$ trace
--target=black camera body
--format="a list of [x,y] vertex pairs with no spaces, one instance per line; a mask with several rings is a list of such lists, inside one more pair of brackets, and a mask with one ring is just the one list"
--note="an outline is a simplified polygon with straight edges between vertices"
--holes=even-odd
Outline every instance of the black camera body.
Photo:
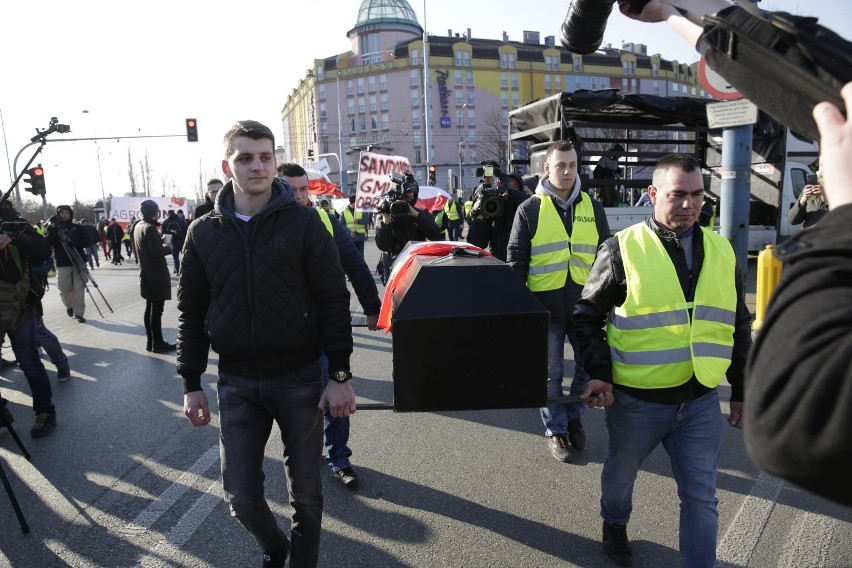
[[[585,55],[594,53],[601,45],[609,16],[615,3],[622,4],[629,0],[572,0],[566,17],[561,27],[560,41],[567,50],[573,53]],[[630,0],[630,12],[638,15],[650,0]]]
[[410,192],[415,192],[420,188],[412,173],[401,174],[393,171],[389,176],[392,184],[392,188],[384,194],[378,208],[379,213],[388,213],[395,222],[409,218],[410,204],[406,194]]
[[26,230],[29,226],[28,222],[21,220],[14,220],[12,221],[3,221],[0,225],[0,232],[14,238]]
[[479,205],[477,213],[488,219],[494,219],[502,217],[505,211],[505,202],[500,189],[487,185],[482,184],[476,191],[478,197]]

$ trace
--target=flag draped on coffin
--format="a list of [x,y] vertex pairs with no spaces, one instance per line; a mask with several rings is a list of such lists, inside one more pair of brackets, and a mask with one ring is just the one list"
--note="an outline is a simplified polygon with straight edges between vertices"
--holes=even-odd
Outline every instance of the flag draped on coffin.
[[422,184],[419,188],[418,200],[415,206],[420,209],[424,209],[432,213],[441,209],[453,197],[447,192],[440,188],[432,186],[424,186]]
[[308,180],[308,189],[310,194],[315,195],[328,195],[340,198],[348,197],[341,192],[336,184],[332,183],[330,179],[322,172],[312,169],[306,169]]

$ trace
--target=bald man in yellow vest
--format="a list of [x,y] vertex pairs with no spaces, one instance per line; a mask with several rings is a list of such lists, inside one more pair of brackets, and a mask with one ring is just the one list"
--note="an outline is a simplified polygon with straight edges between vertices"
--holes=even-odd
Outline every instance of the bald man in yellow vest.
[[653,206],[653,217],[620,232],[601,247],[574,313],[578,339],[590,379],[587,388],[596,392],[611,390],[614,401],[606,410],[610,449],[602,473],[603,550],[620,565],[630,566],[633,558],[626,530],[632,508],[633,485],[644,459],[661,443],[669,455],[681,502],[680,525],[681,556],[685,567],[714,567],[718,524],[716,481],[722,437],[722,418],[717,387],[726,377],[732,390],[728,423],[741,429],[744,373],[750,338],[751,316],[745,304],[743,282],[732,247],[725,238],[698,224],[704,198],[704,182],[699,163],[691,155],[675,154],[664,157],[657,163],[648,193]]

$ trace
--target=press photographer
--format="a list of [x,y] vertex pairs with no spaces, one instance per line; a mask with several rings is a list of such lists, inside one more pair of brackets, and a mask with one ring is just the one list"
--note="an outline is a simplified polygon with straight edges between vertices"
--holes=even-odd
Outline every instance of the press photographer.
[[66,250],[66,245],[70,251],[75,251],[80,259],[84,258],[85,249],[89,242],[85,229],[80,225],[73,223],[73,212],[70,206],[62,205],[56,209],[56,215],[48,220],[46,238],[53,249],[57,273],[58,285],[61,299],[66,308],[69,317],[75,317],[79,323],[85,323],[85,278],[81,272],[85,267],[78,266]]
[[[505,262],[507,258],[507,246],[514,216],[518,206],[530,196],[519,189],[512,189],[508,182],[505,187],[496,187],[491,184],[502,176],[500,170],[491,165],[485,165],[477,169],[477,175],[482,177],[482,181],[472,194],[473,205],[470,212],[467,242],[482,248],[487,248],[496,257]],[[509,174],[506,178],[515,176],[518,183],[523,187],[523,179],[516,174]]]
[[376,229],[375,239],[378,249],[383,252],[379,268],[383,283],[386,282],[392,262],[409,241],[436,241],[441,239],[441,233],[432,216],[425,210],[414,207],[419,196],[419,185],[412,173],[400,174],[395,172],[390,174],[392,189],[382,196],[378,209],[380,220]]

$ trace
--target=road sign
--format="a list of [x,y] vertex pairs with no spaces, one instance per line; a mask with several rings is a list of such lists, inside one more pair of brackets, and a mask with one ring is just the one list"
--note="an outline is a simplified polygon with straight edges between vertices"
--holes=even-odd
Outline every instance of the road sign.
[[710,68],[703,56],[699,60],[699,78],[702,85],[706,91],[714,97],[723,100],[732,100],[742,98],[743,95],[730,85],[727,80]]
[[746,99],[739,99],[739,100],[720,102],[706,105],[706,109],[708,121],[708,127],[712,129],[734,127],[754,124],[757,120],[758,109],[756,105]]

